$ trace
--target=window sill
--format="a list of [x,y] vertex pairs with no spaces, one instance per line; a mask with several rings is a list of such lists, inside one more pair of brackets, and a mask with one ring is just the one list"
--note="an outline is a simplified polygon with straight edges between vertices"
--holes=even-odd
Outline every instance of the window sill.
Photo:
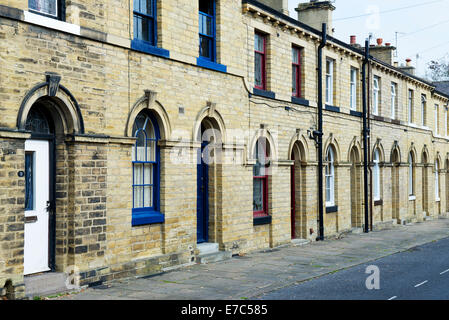
[[136,226],[147,225],[151,224],[164,223],[165,219],[164,214],[161,213],[147,208],[141,208],[137,209],[133,209],[132,212],[132,226]]
[[198,57],[197,60],[197,65],[204,68],[225,73],[227,72],[227,66],[217,63],[211,61],[201,57]]
[[304,99],[304,98],[292,96],[291,101],[292,103],[299,104],[304,106],[308,106],[310,105],[309,100]]
[[272,217],[269,215],[266,216],[256,217],[253,218],[253,226],[260,225],[262,225],[271,224],[272,220]]
[[363,113],[358,111],[352,110],[350,110],[350,115],[358,117],[361,117],[359,118],[363,117]]
[[383,200],[381,199],[377,199],[379,200],[374,200],[374,206],[382,206],[383,204]]
[[153,46],[146,42],[141,40],[140,40],[135,39],[131,41],[131,49],[142,52],[162,57],[166,58],[170,58],[170,54],[168,50],[160,48]]
[[338,206],[332,205],[334,206],[326,206],[326,213],[333,213],[338,212]]
[[413,201],[416,200],[416,196],[414,195],[409,195],[409,201]]
[[37,25],[60,31],[69,33],[71,34],[80,35],[80,25],[71,24],[63,21],[61,21],[56,18],[50,18],[43,15],[27,11],[24,11],[24,21]]
[[326,104],[325,106],[325,110],[336,112],[340,112],[340,108],[338,107]]
[[253,88],[253,94],[258,96],[267,97],[265,98],[275,99],[275,93],[270,91],[263,90],[255,88]]

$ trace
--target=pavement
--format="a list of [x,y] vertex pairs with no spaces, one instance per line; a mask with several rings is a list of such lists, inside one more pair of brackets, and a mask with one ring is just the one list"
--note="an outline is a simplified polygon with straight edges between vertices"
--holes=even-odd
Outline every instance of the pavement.
[[[216,263],[192,265],[154,276],[134,279],[118,280],[106,285],[85,289],[75,294],[56,296],[46,299],[77,300],[232,300],[261,299],[282,289],[291,288],[311,279],[342,272],[349,268],[361,265],[443,239],[449,238],[449,219],[438,219],[429,221],[407,225],[397,225],[388,230],[374,231],[367,234],[346,234],[336,239],[314,242],[299,246],[294,245],[256,252]],[[429,261],[421,261],[421,263],[432,263]]]

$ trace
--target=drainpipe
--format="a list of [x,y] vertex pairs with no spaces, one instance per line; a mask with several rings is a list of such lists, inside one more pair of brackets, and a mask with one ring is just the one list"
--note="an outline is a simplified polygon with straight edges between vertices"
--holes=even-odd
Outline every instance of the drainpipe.
[[[368,131],[371,133],[371,123],[370,119],[371,111],[371,94],[370,96],[371,89],[371,65],[369,62],[369,52],[368,55],[368,73],[367,80],[368,78],[367,91],[367,123]],[[373,178],[372,169],[371,165],[368,166],[370,181],[369,189],[369,193],[370,223],[370,231],[373,231]],[[368,134],[368,164],[371,164],[371,134]],[[370,44],[370,40],[369,42],[368,44]]]
[[323,219],[324,215],[323,182],[323,151],[322,147],[323,125],[323,118],[322,114],[323,106],[323,87],[322,64],[322,50],[325,46],[327,41],[327,24],[323,22],[322,27],[322,37],[321,42],[318,48],[318,130],[313,133],[315,138],[317,142],[318,154],[318,197],[319,219],[319,236],[316,240],[324,240],[324,223]]
[[367,39],[365,42],[365,57],[363,63],[362,71],[362,75],[363,107],[363,134],[364,166],[364,202],[365,200],[364,211],[365,217],[364,232],[367,233],[369,232],[369,214],[368,205],[369,201],[368,192],[368,148],[369,130],[367,127],[367,106],[366,73],[366,67],[369,61],[369,43]]

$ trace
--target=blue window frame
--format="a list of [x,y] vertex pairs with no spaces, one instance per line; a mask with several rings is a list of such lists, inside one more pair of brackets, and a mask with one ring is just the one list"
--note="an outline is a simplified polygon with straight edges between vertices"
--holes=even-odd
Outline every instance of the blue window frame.
[[164,216],[160,212],[160,155],[158,143],[160,137],[158,124],[155,118],[149,113],[143,112],[136,117],[134,125],[133,132],[136,142],[133,148],[132,156],[133,172],[133,199],[132,222],[132,226],[154,223],[160,223],[164,222]]
[[135,50],[163,57],[169,58],[170,54],[168,50],[157,47],[157,7],[156,0],[134,0],[133,15],[134,38],[131,42],[131,48]]
[[156,9],[156,0],[134,0],[133,20],[134,28],[134,38],[138,40],[144,41],[153,46],[156,46],[157,42],[157,32]]
[[212,62],[216,62],[216,30],[215,7],[215,0],[199,0],[199,56],[202,58]]

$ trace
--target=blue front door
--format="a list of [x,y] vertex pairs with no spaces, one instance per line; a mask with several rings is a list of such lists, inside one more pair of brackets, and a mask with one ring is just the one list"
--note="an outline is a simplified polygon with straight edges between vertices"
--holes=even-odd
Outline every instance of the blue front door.
[[204,162],[205,152],[205,148],[208,143],[203,143],[201,148],[198,152],[197,175],[197,239],[197,243],[208,242],[208,165]]

